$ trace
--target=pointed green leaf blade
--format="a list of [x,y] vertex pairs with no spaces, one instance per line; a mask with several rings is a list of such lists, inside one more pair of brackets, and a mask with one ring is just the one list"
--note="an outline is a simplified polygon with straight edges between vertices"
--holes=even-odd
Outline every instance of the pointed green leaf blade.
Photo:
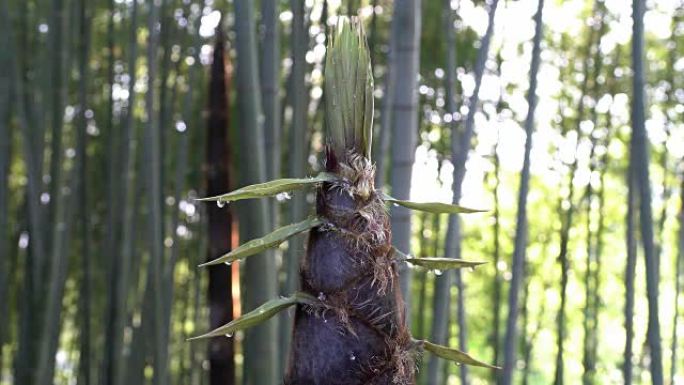
[[466,353],[456,349],[432,343],[426,340],[422,340],[417,342],[422,345],[424,349],[442,358],[458,363],[466,365],[483,367],[493,369],[501,369],[500,367],[494,366],[475,359]]
[[303,221],[278,228],[274,231],[262,237],[248,241],[230,252],[220,257],[200,265],[201,267],[225,263],[229,264],[237,260],[243,259],[249,256],[257,254],[269,248],[277,246],[289,238],[295,235],[308,230],[324,223],[319,217],[312,217]]
[[488,262],[476,261],[468,261],[460,259],[444,258],[435,257],[429,258],[416,258],[406,254],[393,246],[392,249],[394,253],[398,255],[398,260],[407,262],[426,268],[436,270],[444,270],[461,268],[465,267],[469,267],[473,268]]
[[434,270],[446,270],[451,269],[466,268],[468,267],[473,268],[480,265],[487,263],[488,262],[476,261],[469,261],[460,259],[444,258],[406,258],[405,261],[415,265]]
[[291,306],[299,303],[304,304],[315,304],[316,298],[303,292],[299,292],[289,297],[271,300],[263,304],[252,311],[247,313],[236,319],[214,330],[202,335],[190,338],[189,340],[208,338],[218,336],[231,336],[237,331],[249,328],[268,320],[281,311]]
[[487,210],[468,208],[452,204],[448,204],[439,202],[416,202],[405,200],[399,200],[385,194],[384,200],[387,202],[399,205],[410,209],[415,210],[438,214],[444,213],[448,214],[469,213],[486,212]]
[[281,193],[300,189],[308,186],[325,182],[331,182],[339,179],[335,175],[328,173],[322,173],[312,178],[291,178],[279,179],[259,184],[246,186],[226,194],[211,197],[199,198],[198,201],[216,201],[225,203],[239,200],[256,198],[271,197]]

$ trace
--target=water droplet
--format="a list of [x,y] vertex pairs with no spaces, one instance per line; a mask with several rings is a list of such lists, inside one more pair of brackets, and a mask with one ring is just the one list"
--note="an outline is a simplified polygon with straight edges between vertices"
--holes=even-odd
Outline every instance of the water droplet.
[[351,361],[355,361],[356,360],[356,356],[352,353],[349,358],[350,358]]
[[180,120],[176,122],[175,127],[177,131],[178,132],[182,133],[186,131],[187,127],[185,122],[181,120]]
[[226,202],[219,200],[217,200],[216,203],[219,208],[223,208],[225,206]]
[[22,232],[19,238],[18,243],[18,247],[22,249],[26,249],[28,247],[30,238],[28,232]]
[[225,265],[230,266],[231,266],[231,263],[233,262],[227,261],[229,262],[224,262]]
[[440,276],[444,273],[441,270],[437,269],[435,271],[434,269],[434,273],[436,276]]
[[323,301],[327,300],[326,299],[326,295],[322,292],[319,292],[318,297],[317,295],[318,300]]
[[279,202],[281,202],[292,199],[290,193],[286,192],[281,192],[276,195],[276,200]]
[[226,336],[224,337],[230,338],[234,335],[232,333],[228,333],[224,335]]

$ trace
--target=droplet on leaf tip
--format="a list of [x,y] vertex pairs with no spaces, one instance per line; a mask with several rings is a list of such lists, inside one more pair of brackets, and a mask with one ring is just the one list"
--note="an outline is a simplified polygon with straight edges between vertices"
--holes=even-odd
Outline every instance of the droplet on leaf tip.
[[225,206],[226,202],[222,201],[220,199],[216,201],[216,203],[219,208],[223,208]]
[[224,337],[230,338],[234,335],[232,333],[228,333],[224,335],[226,336]]

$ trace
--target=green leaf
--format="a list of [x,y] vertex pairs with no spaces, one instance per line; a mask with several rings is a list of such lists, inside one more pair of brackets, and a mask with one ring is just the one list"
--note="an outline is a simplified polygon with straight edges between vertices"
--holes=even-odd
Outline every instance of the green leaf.
[[323,221],[317,217],[311,217],[303,221],[278,228],[274,231],[260,238],[251,240],[241,245],[235,249],[224,255],[208,262],[198,265],[201,267],[225,263],[229,264],[233,262],[261,252],[269,248],[277,246],[289,238],[295,235],[310,229],[316,226],[323,224]]
[[299,292],[289,297],[271,300],[263,304],[255,309],[228,323],[214,330],[202,335],[190,338],[190,340],[208,338],[218,336],[231,336],[237,331],[249,328],[257,325],[271,318],[281,311],[295,304],[315,304],[317,300],[312,296],[303,292]]
[[438,214],[446,213],[447,214],[469,213],[486,212],[486,210],[467,208],[457,205],[438,202],[416,202],[404,200],[400,200],[392,197],[385,194],[384,201],[402,206],[410,209],[415,210]]
[[432,343],[425,340],[421,340],[416,342],[424,347],[423,348],[439,357],[461,364],[482,367],[493,369],[501,369],[500,367],[494,366],[475,359],[466,353],[456,349]]
[[488,262],[474,261],[468,261],[459,259],[445,258],[441,258],[437,257],[433,258],[414,258],[404,253],[395,247],[392,247],[394,253],[399,256],[399,260],[411,263],[415,265],[434,270],[441,270],[454,269],[466,267],[475,267],[486,263]]
[[280,179],[258,184],[246,186],[226,194],[211,197],[199,198],[198,201],[215,201],[224,203],[246,199],[269,197],[274,196],[280,193],[301,189],[307,186],[327,182],[331,182],[339,179],[335,175],[328,173],[322,173],[312,178],[290,178]]
[[474,261],[468,261],[460,259],[444,258],[406,258],[405,261],[415,265],[434,270],[441,270],[456,269],[460,268],[469,267],[473,268],[480,265],[487,263],[488,262]]

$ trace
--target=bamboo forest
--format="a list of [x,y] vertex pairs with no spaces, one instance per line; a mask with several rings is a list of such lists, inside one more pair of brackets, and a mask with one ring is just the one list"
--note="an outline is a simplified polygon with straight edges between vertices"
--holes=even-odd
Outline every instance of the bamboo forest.
[[0,315],[0,385],[684,385],[684,0],[0,0]]

